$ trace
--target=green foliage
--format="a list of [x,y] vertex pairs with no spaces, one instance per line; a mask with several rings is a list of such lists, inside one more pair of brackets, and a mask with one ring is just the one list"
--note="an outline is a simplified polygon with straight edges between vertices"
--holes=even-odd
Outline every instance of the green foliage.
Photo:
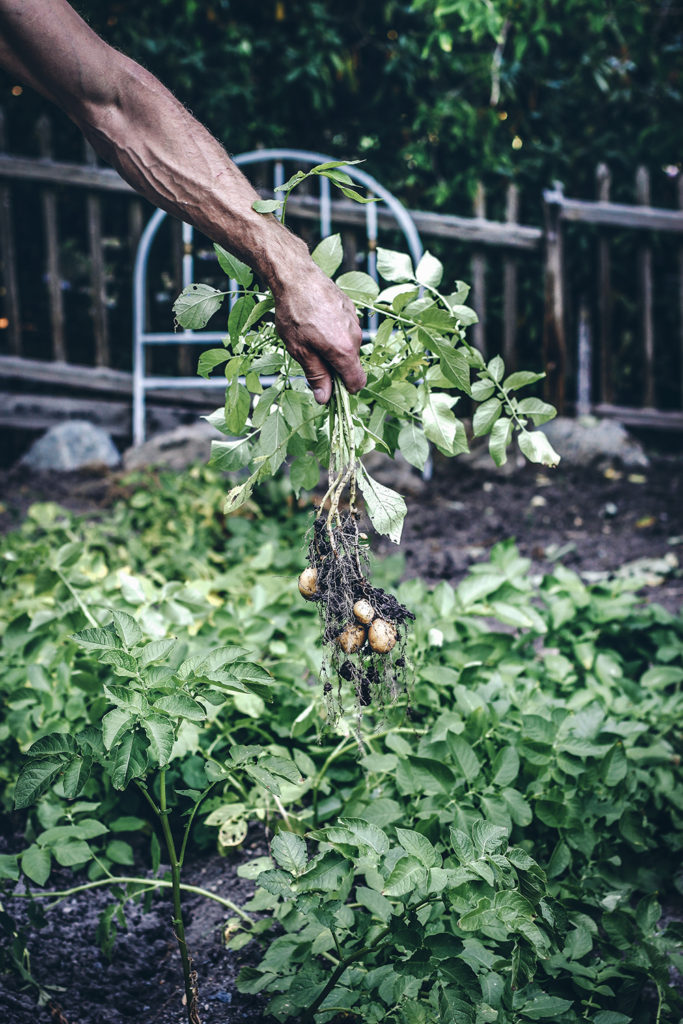
[[[355,493],[356,459],[377,449],[392,456],[398,451],[412,464],[423,469],[428,457],[430,441],[443,455],[454,456],[468,450],[464,425],[453,413],[458,391],[478,403],[472,424],[475,436],[490,435],[490,452],[497,465],[506,463],[508,447],[516,433],[520,451],[532,461],[553,467],[560,460],[542,432],[527,430],[555,416],[553,407],[535,398],[518,399],[514,392],[544,375],[517,371],[505,378],[505,364],[499,355],[487,362],[465,338],[465,327],[477,321],[476,313],[463,303],[469,288],[461,282],[441,291],[443,265],[428,251],[414,268],[409,255],[380,247],[377,251],[377,271],[388,284],[383,290],[371,276],[356,270],[338,276],[335,283],[354,302],[361,317],[369,313],[378,318],[374,337],[360,352],[368,383],[357,396],[337,387],[329,409],[317,404],[296,362],[283,349],[269,316],[273,306],[271,296],[245,287],[229,312],[225,350],[211,349],[200,356],[198,372],[207,378],[212,370],[223,365],[227,383],[225,405],[207,418],[230,439],[212,443],[212,465],[229,470],[248,469],[248,474],[228,493],[223,512],[230,513],[251,498],[255,485],[275,474],[290,456],[296,490],[317,485],[322,470],[328,470],[331,483],[350,469],[351,504]],[[400,495],[374,480],[361,464],[358,481],[373,528],[399,543],[406,506]],[[174,302],[175,317],[182,328],[204,328],[230,292],[191,283]],[[343,259],[340,235],[325,238],[311,255],[324,272],[333,275]],[[291,190],[309,175],[326,174],[343,190],[337,163],[316,166],[308,174],[298,171],[283,187],[282,214]],[[250,280],[248,269],[216,246],[222,269]],[[259,374],[276,375],[264,392]]]
[[[6,793],[46,783],[32,769],[58,770],[27,815],[27,849],[0,862],[8,888],[19,873],[39,887],[53,864],[86,868],[91,883],[128,878],[132,853],[146,839],[154,872],[159,866],[159,842],[152,839],[157,817],[135,782],[115,791],[110,770],[126,735],[137,736],[149,775],[146,793],[157,806],[170,722],[177,738],[166,767],[167,806],[177,824],[196,806],[197,841],[239,846],[254,818],[280,828],[269,861],[243,868],[260,883],[251,908],[260,920],[242,923],[229,942],[237,949],[262,934],[269,944],[265,959],[242,975],[245,989],[267,991],[281,1020],[321,1000],[315,1019],[321,1022],[344,1010],[368,1021],[500,1020],[635,1021],[678,1019],[681,1010],[667,972],[682,956],[675,912],[683,833],[681,797],[682,620],[636,598],[637,579],[588,584],[561,565],[539,582],[512,543],[499,546],[457,586],[406,581],[396,591],[418,614],[407,651],[412,681],[408,694],[357,724],[353,710],[326,732],[318,685],[317,615],[300,600],[295,583],[308,519],[282,487],[262,487],[258,499],[224,521],[214,513],[224,480],[213,468],[182,476],[163,474],[122,484],[126,497],[97,523],[85,524],[54,506],[34,506],[25,524],[0,543],[3,584],[0,594],[3,778]],[[374,568],[382,584],[395,586],[402,567],[396,558]],[[73,768],[88,757],[93,763],[82,795],[73,796],[82,773]],[[120,882],[121,899],[141,896],[143,884]],[[247,679],[250,662],[268,671]],[[117,921],[113,909],[100,937]]]

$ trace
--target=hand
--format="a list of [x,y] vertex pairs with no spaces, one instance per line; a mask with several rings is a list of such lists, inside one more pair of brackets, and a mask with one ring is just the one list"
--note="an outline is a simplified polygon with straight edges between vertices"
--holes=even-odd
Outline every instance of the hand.
[[359,356],[362,334],[355,308],[351,300],[310,261],[306,267],[290,275],[276,295],[275,326],[288,351],[302,367],[317,402],[324,405],[329,401],[332,391],[332,375],[337,373],[351,394],[358,391],[366,384],[366,376],[360,364]]

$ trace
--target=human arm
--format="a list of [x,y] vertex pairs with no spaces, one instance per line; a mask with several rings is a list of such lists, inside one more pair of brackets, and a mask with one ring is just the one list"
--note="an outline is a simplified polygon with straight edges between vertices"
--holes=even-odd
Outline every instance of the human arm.
[[65,0],[0,0],[0,64],[59,106],[76,123],[98,154],[113,166],[132,187],[156,205],[193,226],[249,264],[274,293],[276,326],[288,349],[301,365],[318,401],[327,402],[332,390],[331,372],[338,373],[353,393],[366,383],[358,356],[362,336],[353,304],[312,262],[305,244],[270,215],[257,214],[252,207],[258,195],[221,146],[153,75],[99,38]]

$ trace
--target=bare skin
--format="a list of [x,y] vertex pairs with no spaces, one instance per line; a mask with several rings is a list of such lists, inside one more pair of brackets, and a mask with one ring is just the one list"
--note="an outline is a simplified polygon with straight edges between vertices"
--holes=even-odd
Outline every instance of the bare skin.
[[258,195],[215,138],[150,73],[100,39],[65,0],[0,0],[0,66],[59,106],[75,122],[98,154],[115,168],[129,184],[158,207],[187,222],[249,264],[272,290],[276,304],[276,326],[291,355],[300,363],[319,403],[327,403],[332,391],[332,374],[338,374],[353,394],[362,388],[366,379],[358,358],[362,335],[353,304],[312,262],[305,244],[270,215],[257,214],[251,207]]

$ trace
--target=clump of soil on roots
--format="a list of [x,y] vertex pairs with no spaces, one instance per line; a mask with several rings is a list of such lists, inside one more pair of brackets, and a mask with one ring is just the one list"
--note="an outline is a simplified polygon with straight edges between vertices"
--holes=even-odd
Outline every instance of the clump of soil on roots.
[[[367,538],[359,532],[357,511],[340,512],[332,522],[325,516],[318,516],[312,527],[308,552],[309,567],[314,571],[314,588],[308,599],[316,602],[320,616],[325,658],[322,671],[323,689],[330,719],[336,721],[343,711],[343,680],[352,684],[358,709],[372,703],[381,706],[406,690],[406,662],[405,651],[408,623],[416,617],[392,595],[372,585],[366,575],[369,563]],[[370,607],[363,606],[364,614],[359,618],[359,602],[366,602]],[[381,632],[385,639],[382,643],[374,637]]]

